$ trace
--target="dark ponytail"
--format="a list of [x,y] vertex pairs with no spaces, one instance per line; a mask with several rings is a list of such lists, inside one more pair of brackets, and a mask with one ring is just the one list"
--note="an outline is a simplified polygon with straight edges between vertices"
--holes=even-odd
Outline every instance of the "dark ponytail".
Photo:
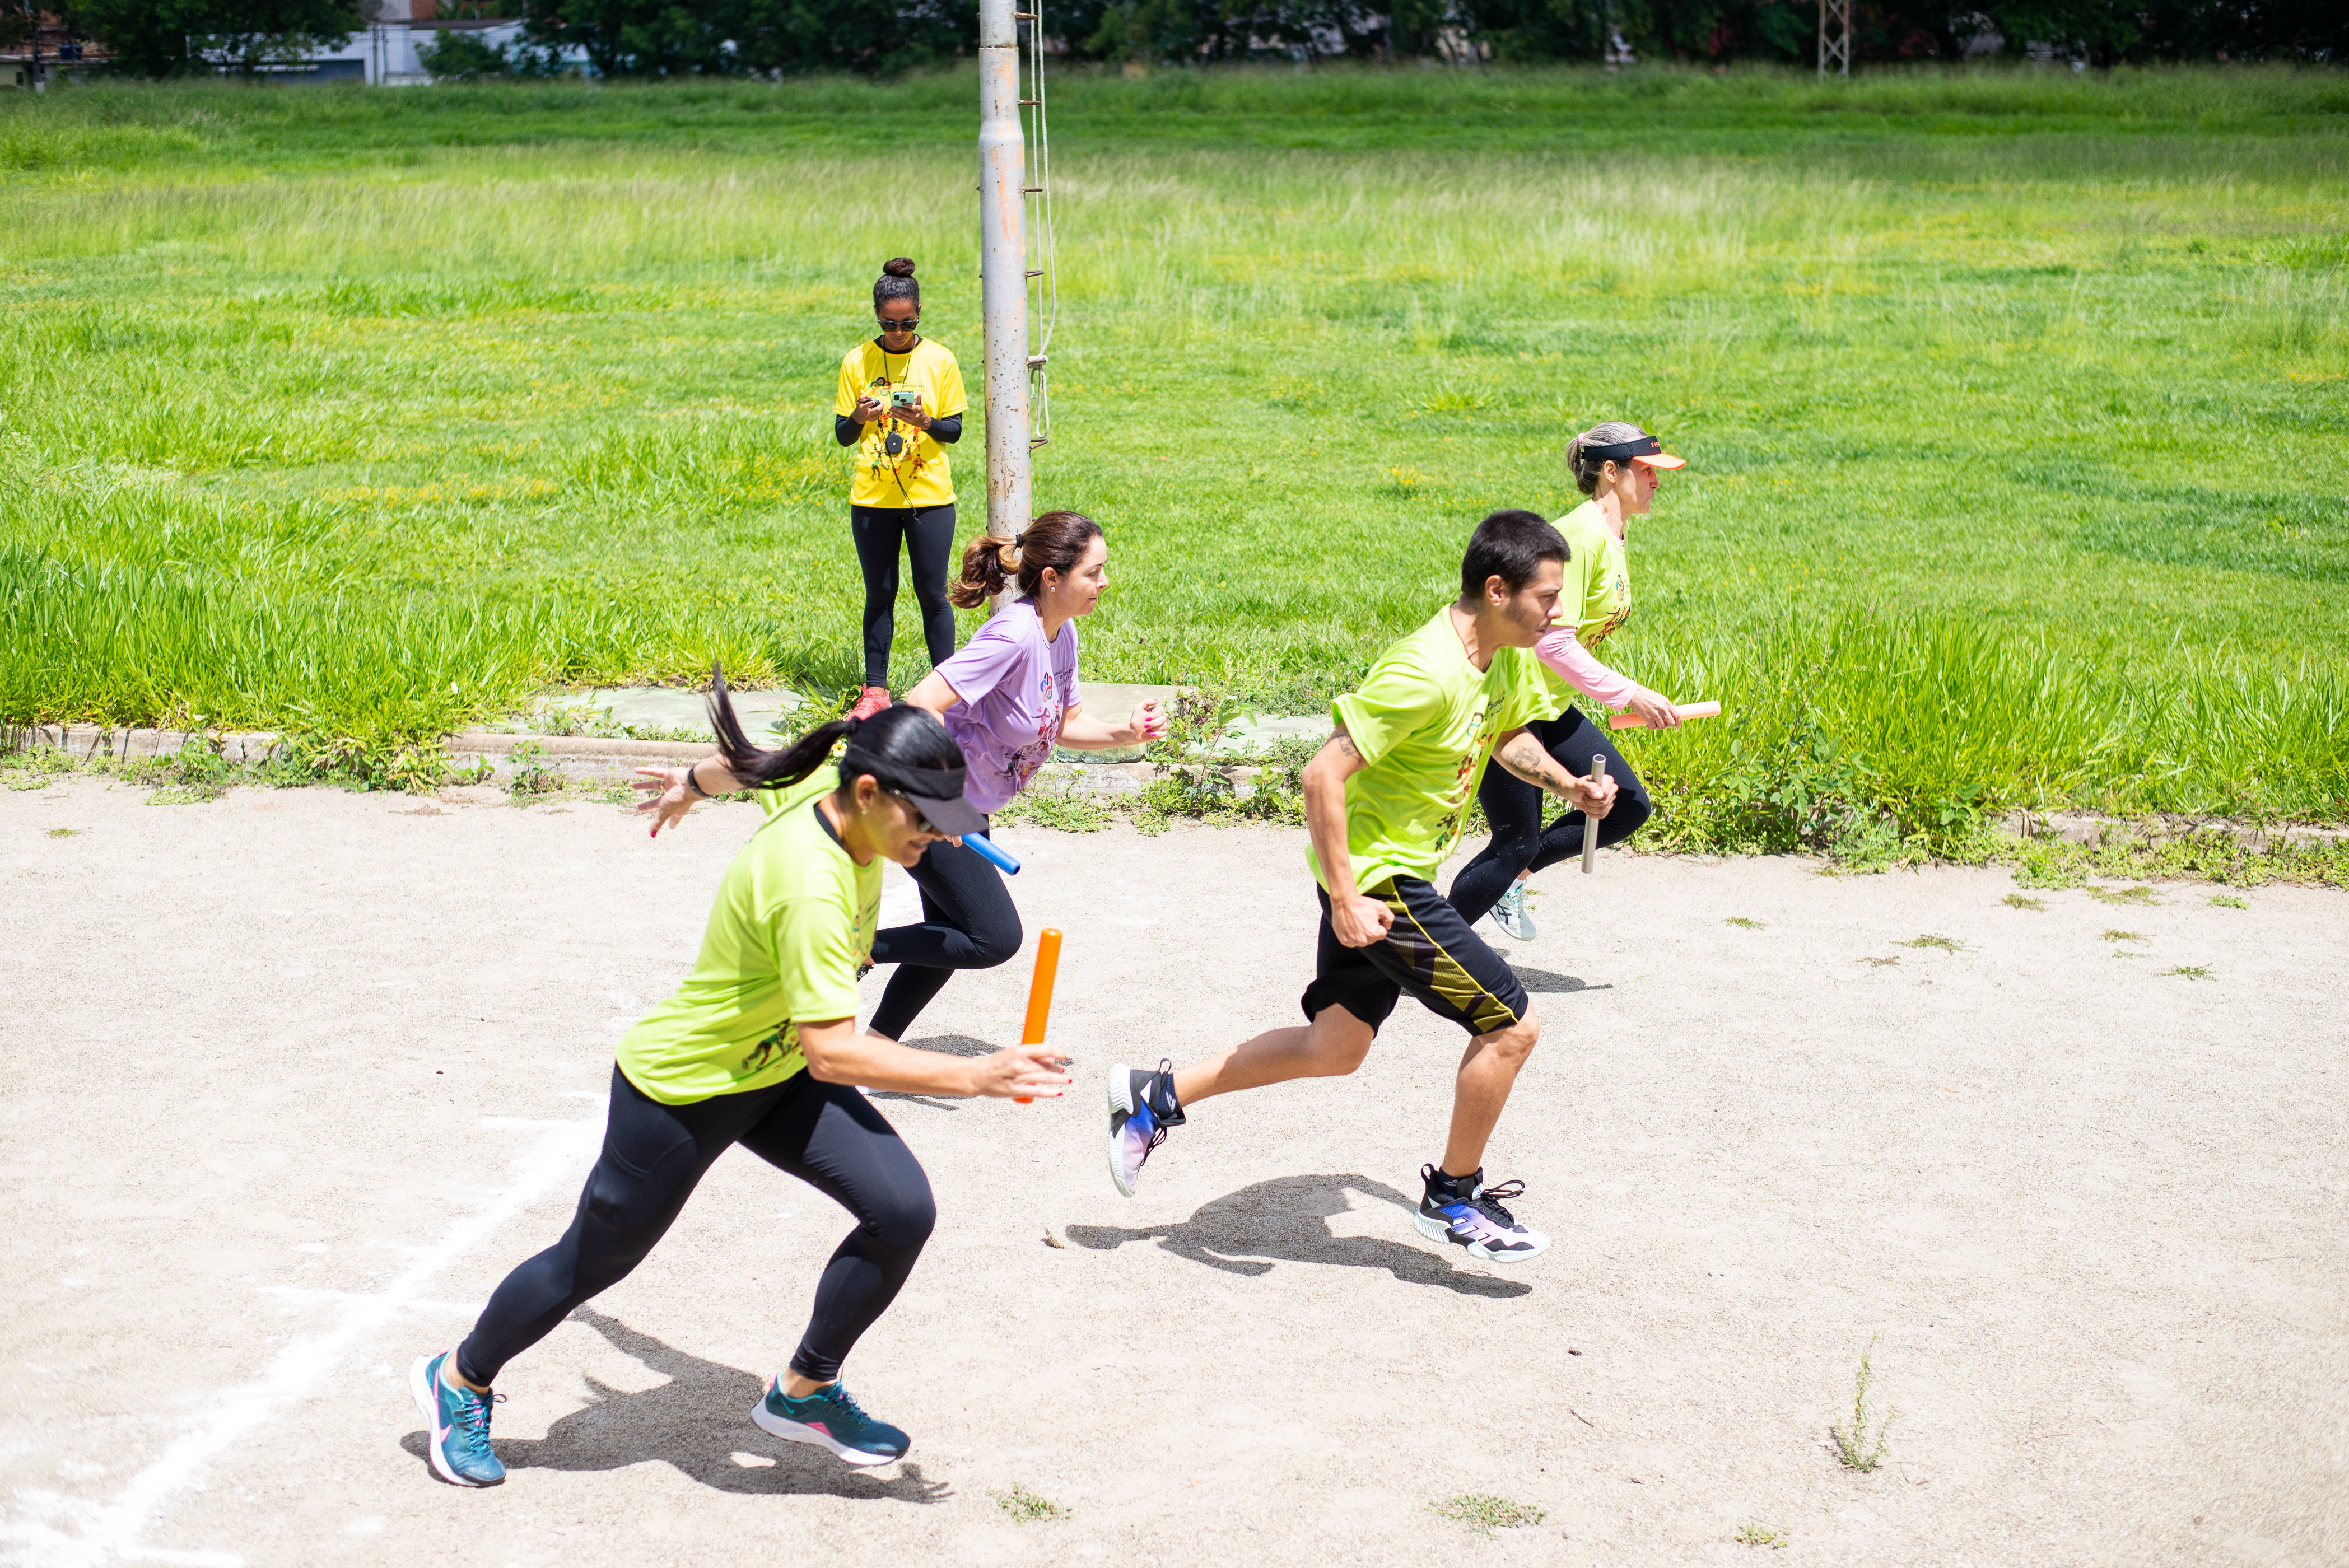
[[882,275],[874,285],[874,303],[876,313],[885,301],[895,298],[909,298],[919,306],[919,286],[915,277],[916,263],[912,259],[900,256],[885,263]]
[[1043,570],[1056,570],[1065,576],[1075,570],[1094,540],[1103,537],[1103,531],[1093,519],[1074,511],[1055,511],[1039,515],[1022,533],[1009,541],[983,534],[973,539],[965,549],[958,581],[950,587],[949,597],[956,606],[973,609],[1016,581],[1021,598],[1032,600],[1040,587]]
[[[785,751],[762,748],[751,744],[731,706],[720,666],[714,665],[707,706],[721,756],[729,770],[747,788],[787,787],[803,781],[823,765],[840,742],[851,739],[883,761],[905,769],[959,770],[965,766],[960,748],[939,719],[929,710],[906,705],[892,707],[864,719],[846,717],[831,720],[805,735]],[[842,786],[852,783],[843,762]]]

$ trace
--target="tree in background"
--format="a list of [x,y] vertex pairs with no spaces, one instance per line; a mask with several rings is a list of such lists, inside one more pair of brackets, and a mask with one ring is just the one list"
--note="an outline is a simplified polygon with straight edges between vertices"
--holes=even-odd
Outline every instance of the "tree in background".
[[339,48],[362,25],[357,0],[78,0],[60,10],[69,28],[105,46],[115,71],[155,77],[209,73],[222,67],[250,76],[269,64],[301,61],[316,49]]
[[887,74],[970,51],[976,47],[978,0],[524,0],[529,36],[543,46],[583,48],[596,70],[605,75],[647,77],[838,69]]

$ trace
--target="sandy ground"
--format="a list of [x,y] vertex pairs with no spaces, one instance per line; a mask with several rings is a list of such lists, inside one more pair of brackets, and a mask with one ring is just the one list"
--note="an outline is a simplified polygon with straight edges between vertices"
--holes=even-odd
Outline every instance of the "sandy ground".
[[[510,1484],[472,1493],[431,1480],[404,1377],[411,1356],[452,1343],[502,1271],[559,1233],[593,1152],[615,1037],[688,968],[717,875],[756,812],[717,807],[656,844],[612,806],[456,806],[306,789],[171,807],[86,779],[0,797],[0,1044],[5,1044],[5,1477],[0,1549],[26,1563],[640,1564],[747,1563],[1746,1563],[1745,1524],[1785,1532],[1784,1563],[2339,1563],[2349,1560],[2349,1346],[2343,985],[2349,898],[2277,887],[2232,910],[2184,885],[2137,909],[2065,891],[2022,911],[2002,872],[1824,878],[1804,861],[1606,858],[1597,877],[1548,873],[1541,939],[1515,953],[1547,1026],[1489,1161],[1558,1244],[1513,1273],[1478,1265],[1415,1237],[1405,1209],[1440,1139],[1458,1037],[1406,1003],[1361,1074],[1202,1105],[1127,1202],[1103,1176],[1100,1074],[1113,1057],[1182,1059],[1293,1014],[1312,954],[1312,897],[1292,832],[1009,833],[1028,926],[1068,932],[1054,1035],[1080,1058],[1082,1095],[1055,1105],[886,1100],[939,1191],[942,1224],[905,1294],[850,1362],[851,1387],[916,1438],[906,1461],[865,1474],[761,1434],[745,1412],[797,1338],[812,1275],[845,1225],[828,1202],[744,1154],[728,1156],[648,1264],[508,1370],[496,1429]],[[954,983],[916,1032],[945,1049],[1009,1037],[1025,985],[1025,961]],[[1871,1342],[1890,1450],[1873,1475],[1839,1469],[1826,1442]],[[1427,1510],[1457,1493],[1493,1493],[1547,1512],[1540,1525],[1487,1538]],[[1063,1519],[1018,1523],[993,1496],[1019,1485],[1064,1506]]]

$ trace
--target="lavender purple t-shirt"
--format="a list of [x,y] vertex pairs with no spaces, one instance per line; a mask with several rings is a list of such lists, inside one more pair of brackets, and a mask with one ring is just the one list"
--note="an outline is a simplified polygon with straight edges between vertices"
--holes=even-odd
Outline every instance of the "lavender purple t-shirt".
[[945,713],[944,721],[964,753],[968,769],[965,797],[979,812],[999,810],[1027,784],[1052,753],[1066,709],[1079,705],[1077,632],[1073,618],[1063,624],[1057,637],[1046,644],[1039,613],[1031,601],[1013,600],[1005,602],[964,648],[936,668],[962,700]]

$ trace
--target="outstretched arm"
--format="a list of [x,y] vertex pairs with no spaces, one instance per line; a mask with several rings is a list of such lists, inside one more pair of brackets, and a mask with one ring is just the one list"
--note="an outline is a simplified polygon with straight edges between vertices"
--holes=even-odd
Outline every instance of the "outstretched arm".
[[662,829],[682,820],[701,799],[734,793],[745,787],[719,754],[715,753],[684,769],[639,768],[632,787],[645,793],[636,808],[640,812],[652,814],[651,836],[657,837]]
[[1081,703],[1065,710],[1058,737],[1058,744],[1080,750],[1108,749],[1133,746],[1162,738],[1168,729],[1162,702],[1151,698],[1135,706],[1123,725],[1114,725],[1087,714]]
[[1059,1098],[1072,1080],[1063,1070],[1066,1061],[1057,1047],[1033,1043],[1002,1048],[982,1057],[964,1057],[906,1047],[875,1034],[856,1034],[854,1017],[799,1025],[798,1037],[811,1076],[822,1082],[943,1097]]
[[1512,774],[1588,812],[1593,820],[1605,817],[1611,809],[1617,791],[1617,781],[1611,778],[1603,778],[1595,785],[1565,770],[1530,732],[1521,727],[1506,733],[1495,745],[1494,758]]

